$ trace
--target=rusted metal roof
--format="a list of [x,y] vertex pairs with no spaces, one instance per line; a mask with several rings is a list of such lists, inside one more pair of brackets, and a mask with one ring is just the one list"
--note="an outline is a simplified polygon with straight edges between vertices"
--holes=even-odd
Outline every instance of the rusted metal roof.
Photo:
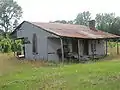
[[88,27],[81,25],[66,24],[54,23],[43,23],[33,22],[31,23],[46,30],[60,36],[67,37],[81,38],[90,39],[95,39],[110,38],[119,38],[120,36],[119,36],[105,32],[104,32],[100,30],[92,30]]

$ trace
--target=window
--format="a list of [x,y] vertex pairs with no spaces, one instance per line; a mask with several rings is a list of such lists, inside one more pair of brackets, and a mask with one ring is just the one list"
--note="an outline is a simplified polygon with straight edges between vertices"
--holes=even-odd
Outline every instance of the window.
[[33,37],[33,42],[32,40],[33,48],[33,53],[35,54],[39,53],[37,51],[37,36],[34,32]]

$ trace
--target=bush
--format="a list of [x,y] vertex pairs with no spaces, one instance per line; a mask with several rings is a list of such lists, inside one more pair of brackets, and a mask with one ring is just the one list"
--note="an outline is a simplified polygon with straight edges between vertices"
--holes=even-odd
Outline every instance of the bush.
[[0,47],[1,45],[0,50],[1,52],[6,53],[13,51],[15,51],[13,52],[20,51],[18,52],[22,51],[21,47],[22,45],[22,41],[21,40],[17,40],[14,42],[15,41],[9,38],[3,38],[0,42]]
[[3,38],[0,43],[1,45],[1,51],[6,53],[11,51],[11,39],[7,38]]

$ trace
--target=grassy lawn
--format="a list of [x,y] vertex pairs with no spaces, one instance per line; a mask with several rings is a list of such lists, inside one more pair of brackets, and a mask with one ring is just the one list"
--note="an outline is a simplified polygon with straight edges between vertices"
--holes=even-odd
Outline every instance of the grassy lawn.
[[55,65],[49,66],[46,64],[42,62],[38,61],[37,62],[31,61],[21,61],[17,60],[10,55],[4,54],[0,54],[0,90],[120,90],[120,64],[119,57],[113,60],[107,60],[111,58],[106,58],[106,60],[98,61],[100,62],[91,62],[84,64],[78,64],[60,65]]

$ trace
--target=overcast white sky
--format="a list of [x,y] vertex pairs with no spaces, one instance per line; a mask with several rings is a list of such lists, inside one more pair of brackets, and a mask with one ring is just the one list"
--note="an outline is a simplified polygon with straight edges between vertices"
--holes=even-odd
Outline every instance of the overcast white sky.
[[88,11],[90,11],[92,14],[92,19],[94,19],[96,13],[107,12],[114,12],[115,14],[120,16],[120,0],[14,0],[18,2],[18,4],[22,7],[23,11],[23,16],[22,20],[32,21],[41,22],[47,22],[57,20],[71,20],[75,19],[75,18],[79,12]]

